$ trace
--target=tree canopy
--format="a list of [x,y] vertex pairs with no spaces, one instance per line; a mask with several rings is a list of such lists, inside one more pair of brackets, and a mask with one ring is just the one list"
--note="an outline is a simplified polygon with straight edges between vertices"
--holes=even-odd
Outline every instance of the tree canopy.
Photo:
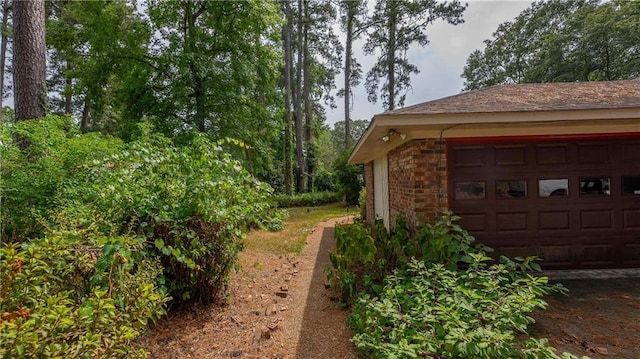
[[596,0],[553,0],[536,2],[512,21],[502,23],[494,33],[491,39],[485,40],[485,50],[475,50],[468,58],[462,76],[465,80],[464,91],[505,83],[563,82],[578,81],[611,80],[635,78],[640,75],[640,3],[631,1],[617,0],[609,2],[603,2]]

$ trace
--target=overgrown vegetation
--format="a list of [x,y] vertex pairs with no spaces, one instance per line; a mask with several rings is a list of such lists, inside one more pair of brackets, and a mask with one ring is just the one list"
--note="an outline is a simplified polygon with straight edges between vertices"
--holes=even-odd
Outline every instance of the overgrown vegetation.
[[53,358],[89,356],[115,358],[145,358],[146,354],[144,350],[132,347],[133,340],[144,331],[149,320],[155,320],[165,312],[164,305],[169,299],[157,286],[157,278],[162,270],[158,263],[143,256],[144,243],[133,237],[95,237],[87,238],[77,232],[59,232],[21,244],[5,244],[0,250],[0,313],[0,358],[40,357]]
[[379,221],[373,229],[360,222],[336,228],[336,249],[330,253],[332,267],[326,270],[332,286],[340,292],[344,303],[353,306],[349,322],[355,333],[353,341],[361,352],[368,357],[383,358],[427,357],[438,358],[576,358],[565,352],[560,357],[545,339],[522,338],[533,319],[529,315],[533,310],[547,306],[543,297],[551,292],[567,292],[561,285],[548,285],[547,278],[534,276],[529,272],[540,269],[534,257],[509,259],[503,256],[497,264],[487,254],[491,249],[481,245],[474,245],[474,238],[457,224],[458,217],[446,212],[436,224],[423,226],[414,236],[410,235],[404,220],[399,217],[393,230],[389,233]]
[[278,208],[303,207],[309,207],[341,202],[343,198],[339,193],[331,192],[313,192],[311,193],[305,193],[291,196],[281,195],[274,195],[272,198]]
[[[95,134],[81,135],[67,118],[51,117],[43,120],[23,122],[2,128],[2,230],[3,248],[0,259],[0,270],[3,274],[0,310],[3,314],[0,330],[3,336],[0,356],[18,354],[24,351],[49,356],[59,353],[95,353],[109,357],[126,356],[131,342],[148,321],[161,315],[170,296],[175,302],[210,303],[224,298],[230,273],[237,265],[237,255],[243,244],[243,237],[249,227],[282,227],[283,212],[271,211],[268,201],[272,189],[255,179],[217,143],[197,134],[188,144],[178,147],[164,137],[152,134],[148,127],[141,125],[135,139],[128,143]],[[26,150],[21,152],[10,138],[14,132],[30,144]],[[239,141],[226,140],[229,145],[243,147]]]

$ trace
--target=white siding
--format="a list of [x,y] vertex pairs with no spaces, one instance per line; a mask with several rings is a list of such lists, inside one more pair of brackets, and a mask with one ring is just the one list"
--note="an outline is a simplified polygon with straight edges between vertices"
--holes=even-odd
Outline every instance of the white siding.
[[374,180],[374,206],[376,219],[382,219],[386,228],[389,229],[389,199],[388,176],[388,162],[386,154],[382,157],[374,160],[373,172]]

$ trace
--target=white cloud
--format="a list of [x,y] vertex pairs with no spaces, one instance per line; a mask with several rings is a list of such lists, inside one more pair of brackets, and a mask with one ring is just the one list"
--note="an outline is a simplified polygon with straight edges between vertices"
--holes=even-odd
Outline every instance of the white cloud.
[[[430,26],[427,31],[430,42],[425,48],[413,47],[408,54],[411,63],[416,64],[420,70],[419,74],[412,76],[412,88],[407,95],[405,105],[410,105],[456,94],[462,90],[463,82],[461,75],[468,56],[474,49],[484,49],[483,41],[490,38],[500,23],[514,19],[520,12],[532,4],[528,1],[477,1],[470,0],[464,15],[465,23],[455,26],[439,21]],[[353,109],[351,115],[352,119],[370,119],[373,115],[385,111],[380,100],[375,104],[369,103],[363,84],[354,89]],[[360,49],[363,43],[354,45],[356,55],[365,73],[369,70],[374,61],[373,57],[365,57]],[[338,99],[338,108],[327,111],[327,121],[331,124],[344,119],[343,103]],[[337,82],[342,84],[341,77]]]

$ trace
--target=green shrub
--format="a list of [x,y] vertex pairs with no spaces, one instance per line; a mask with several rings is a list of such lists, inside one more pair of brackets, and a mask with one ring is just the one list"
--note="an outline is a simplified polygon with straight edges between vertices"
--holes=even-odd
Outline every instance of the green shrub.
[[335,231],[336,247],[329,252],[331,267],[325,269],[329,281],[332,287],[337,289],[342,295],[342,303],[350,303],[364,288],[363,278],[375,272],[375,263],[377,251],[373,238],[370,234],[368,228],[358,221],[353,225],[344,225],[336,224]]
[[155,321],[164,311],[164,305],[168,298],[155,287],[156,280],[161,271],[158,264],[141,256],[142,242],[132,237],[103,237],[86,239],[81,233],[56,233],[21,245],[13,244],[3,246],[0,250],[0,314],[0,358],[35,357],[92,357],[127,358],[146,357],[146,352],[133,346],[133,341],[146,327],[149,320]]
[[336,203],[342,201],[342,197],[339,193],[329,192],[315,192],[311,193],[305,193],[292,196],[280,195],[275,195],[271,197],[271,201],[275,202],[275,206],[279,208],[304,207],[318,206],[326,204]]
[[358,203],[360,190],[363,188],[364,166],[360,164],[349,164],[348,161],[350,154],[350,150],[344,150],[341,154],[334,162],[334,172],[337,180],[339,192],[344,195],[345,200],[348,205],[357,205]]
[[[526,274],[513,279],[511,270],[502,264],[486,265],[489,258],[480,253],[470,255],[471,263],[467,270],[461,271],[448,269],[442,264],[431,265],[414,260],[408,263],[407,268],[387,277],[378,297],[362,296],[354,307],[348,321],[356,334],[352,340],[360,351],[368,357],[379,358],[398,358],[421,357],[465,359],[463,358],[560,358],[544,339],[519,340],[517,333],[526,333],[527,326],[534,321],[529,315],[535,308],[546,308],[546,303],[541,298],[548,293],[547,279]],[[576,358],[566,352],[561,358]]]
[[326,171],[320,171],[314,174],[314,190],[320,192],[336,192],[335,176],[333,174]]
[[360,191],[359,196],[359,200],[358,204],[360,212],[360,216],[362,220],[367,220],[367,211],[366,213],[367,205],[366,200],[367,198],[366,187],[363,187]]
[[[79,185],[87,174],[85,164],[122,150],[123,144],[119,139],[104,137],[96,133],[80,135],[69,118],[54,116],[41,120],[22,121],[16,124],[4,123],[1,129],[2,141],[0,145],[0,194],[2,201],[0,208],[0,218],[2,222],[2,242],[17,242],[30,238],[43,236],[46,228],[52,226],[51,218],[59,206],[60,189],[64,186],[74,189],[78,194],[85,190]],[[11,133],[16,133],[30,144],[26,150],[22,151],[11,140]]]
[[[250,226],[267,221],[272,228],[282,221],[282,212],[274,215],[267,200],[271,190],[269,186],[258,181],[218,145],[197,134],[191,143],[179,148],[163,137],[146,136],[126,146],[126,150],[90,164],[88,182],[99,185],[90,187],[79,204],[74,195],[64,196],[63,210],[61,226],[73,219],[75,226],[84,223],[98,228],[100,233],[134,233],[146,237],[147,249],[151,258],[160,258],[163,265],[166,284],[175,300],[193,302],[209,303],[221,300],[225,297],[230,271],[237,266],[237,256],[242,247],[242,238]],[[65,187],[65,193],[74,192],[74,188]]]
[[[337,246],[329,254],[337,260],[332,260],[332,268],[325,270],[334,288],[341,292],[344,304],[351,304],[359,292],[363,290],[374,294],[386,276],[399,268],[404,268],[412,258],[418,259],[433,263],[440,263],[451,269],[455,269],[461,264],[470,262],[469,253],[492,251],[481,245],[473,246],[474,238],[456,223],[460,218],[446,211],[434,225],[428,224],[418,230],[417,234],[412,236],[403,217],[397,216],[394,228],[388,232],[381,220],[377,220],[372,228],[362,221],[356,221],[353,225],[337,226],[335,234]],[[367,261],[363,261],[363,252],[358,251],[366,251]],[[352,251],[352,247],[358,247],[357,251]],[[349,283],[342,283],[345,279]]]

